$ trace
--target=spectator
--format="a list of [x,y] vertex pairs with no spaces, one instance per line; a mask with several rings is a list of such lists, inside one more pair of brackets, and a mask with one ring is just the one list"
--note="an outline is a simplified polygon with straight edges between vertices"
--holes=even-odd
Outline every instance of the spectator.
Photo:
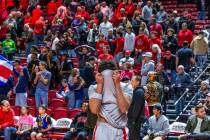
[[70,84],[70,90],[74,92],[75,98],[75,108],[80,108],[82,104],[84,95],[84,84],[85,84],[83,79],[78,75],[77,74],[74,78],[73,76],[73,82],[74,83]]
[[99,37],[98,28],[97,30],[97,25],[98,24],[94,23],[93,24],[92,30],[91,28],[88,34],[87,39],[88,45],[94,48],[96,47],[96,42],[98,41]]
[[151,19],[152,13],[153,12],[152,7],[152,2],[151,1],[147,1],[147,4],[143,7],[142,12],[142,17],[145,23],[148,24]]
[[190,117],[189,118],[187,122],[187,127],[186,125],[185,132],[188,134],[180,136],[179,139],[180,140],[187,140],[189,138],[198,139],[198,138],[203,140],[207,140],[210,139],[209,131],[210,131],[209,119],[208,118],[206,115],[205,109],[203,105],[197,105],[195,108],[196,114]]
[[108,17],[106,16],[104,16],[103,21],[99,26],[99,33],[103,34],[106,38],[108,35],[108,31],[109,29],[113,29],[112,22],[111,24],[108,20]]
[[24,27],[22,35],[24,40],[24,43],[26,43],[26,58],[30,53],[30,51],[32,47],[34,41],[34,37],[33,30],[34,29],[30,28],[29,24],[25,24]]
[[67,80],[66,79],[62,79],[61,83],[61,87],[58,92],[57,94],[56,92],[56,96],[59,98],[67,99],[68,97],[68,104],[69,102],[68,106],[69,110],[72,110],[74,108],[75,104],[75,97],[74,92],[71,91]]
[[128,78],[129,80],[133,77],[134,73],[132,69],[132,65],[129,63],[127,62],[123,64],[123,69],[120,76],[121,82],[124,78]]
[[111,42],[114,44],[115,44],[115,52],[114,53],[116,61],[119,62],[121,57],[122,57],[122,55],[124,44],[124,38],[122,32],[117,32],[116,35],[116,39]]
[[6,38],[2,43],[2,47],[3,55],[4,55],[10,60],[12,60],[14,55],[16,51],[16,46],[15,42],[11,39],[11,34],[7,34],[6,37]]
[[110,54],[109,53],[109,46],[104,46],[103,49],[103,54],[100,54],[98,57],[98,61],[107,60],[113,60],[114,59],[112,55]]
[[171,28],[170,27],[167,31],[167,35],[164,37],[163,46],[163,50],[165,51],[169,51],[173,54],[177,54],[176,53],[178,49],[178,43],[176,38],[174,34],[174,30]]
[[164,68],[167,74],[170,79],[171,82],[174,83],[175,83],[176,75],[176,56],[172,54],[171,53],[170,51],[166,51],[164,54],[163,63],[164,61],[163,65],[164,63]]
[[176,67],[179,65],[183,65],[186,71],[189,72],[189,71],[191,67],[192,64],[193,66],[194,62],[194,55],[192,51],[192,49],[188,48],[189,46],[188,42],[186,40],[183,44],[183,48],[179,49],[176,54]]
[[75,138],[77,138],[79,140],[85,140],[87,135],[88,135],[88,133],[85,129],[85,124],[87,120],[87,113],[88,105],[87,103],[83,103],[81,109],[82,107],[82,112],[79,113],[74,117],[73,122],[72,122],[70,127],[70,131],[67,132],[64,137],[64,140],[71,140]]
[[198,17],[199,20],[205,20],[205,15],[206,5],[205,1],[207,0],[198,0],[197,2],[196,0],[197,7],[199,12]]
[[157,44],[153,44],[152,47],[152,60],[156,63],[154,64],[161,63],[162,55],[161,57],[162,53],[160,48]]
[[131,66],[131,68],[134,64],[134,60],[131,56],[130,58],[131,52],[132,51],[126,50],[124,54],[125,57],[121,59],[120,58],[119,66],[122,67],[125,63],[129,63]]
[[152,32],[156,32],[157,33],[157,37],[160,39],[163,34],[163,30],[161,24],[157,23],[156,19],[154,17],[153,19],[152,17],[151,21],[150,25],[151,23],[150,30]]
[[125,28],[127,29],[127,33],[125,35],[124,47],[124,51],[127,50],[132,51],[130,52],[134,51],[135,39],[135,35],[132,31],[132,29],[131,25],[129,25]]
[[63,78],[67,78],[68,77],[73,66],[72,67],[72,63],[69,59],[68,61],[68,56],[65,52],[63,55],[62,53],[60,66],[59,73],[61,80]]
[[167,117],[163,115],[162,114],[162,108],[160,104],[155,104],[157,105],[154,105],[153,111],[154,115],[149,118],[149,124],[148,135],[146,135],[143,139],[143,140],[147,140],[151,139],[156,140],[163,140],[168,133],[169,131],[169,121]]
[[139,76],[133,76],[132,80],[131,81],[132,87],[134,88],[133,99],[131,103],[131,105],[128,111],[128,115],[127,113],[128,119],[129,137],[129,139],[134,140],[140,140],[140,136],[139,134],[141,130],[141,126],[143,122],[144,116],[144,110],[145,102],[144,91],[143,87],[139,86],[141,85],[141,80]]
[[43,135],[47,133],[48,131],[52,129],[52,120],[50,116],[46,113],[47,108],[43,105],[41,105],[38,110],[38,114],[39,113],[37,117],[36,118],[36,126],[37,127],[33,128],[33,130],[31,134],[31,140],[41,140],[43,139]]
[[44,30],[45,26],[44,19],[45,18],[41,17],[35,22],[34,32],[35,36],[35,43],[38,45],[43,43],[44,37]]
[[193,39],[193,37],[192,30],[191,32],[188,28],[187,30],[187,23],[182,23],[182,28],[179,32],[177,36],[178,42],[178,46],[181,47],[182,47],[185,41],[189,42],[187,43],[190,44]]
[[110,48],[110,52],[113,56],[115,49],[115,45],[111,42],[113,42],[113,39],[114,41],[116,37],[114,36],[113,29],[109,29],[108,32],[108,36],[106,38],[107,42],[108,41]]
[[149,41],[150,41],[150,46],[152,49],[152,45],[156,44],[161,48],[159,49],[163,50],[162,41],[158,36],[157,32],[155,31],[153,31],[150,33],[151,37]]
[[200,100],[205,100],[206,99],[209,92],[209,83],[206,79],[205,81],[202,81],[201,84],[200,88],[196,94],[196,98],[195,101],[198,102]]
[[0,115],[0,135],[3,136],[4,136],[4,140],[9,140],[14,139],[11,136],[16,133],[16,128],[14,126],[14,111],[11,109],[10,104],[7,100],[3,100],[2,102],[1,100]]
[[140,12],[136,10],[134,13],[131,24],[132,24],[132,25],[135,35],[138,35],[140,26],[142,24],[141,15],[140,17]]
[[82,78],[83,78],[85,83],[84,87],[84,91],[85,99],[88,99],[88,89],[90,85],[94,83],[95,79],[94,74],[95,76],[94,70],[95,72],[95,64],[96,60],[95,57],[91,56],[91,58],[90,56],[84,67],[83,74],[81,74]]
[[24,68],[21,69],[20,74],[15,68],[14,70],[14,74],[18,77],[18,81],[15,87],[15,91],[14,91],[16,95],[15,105],[17,106],[21,106],[19,107],[27,105],[27,93],[28,85],[30,78],[28,70],[25,66]]
[[154,71],[155,64],[154,63],[151,59],[152,57],[152,53],[148,52],[147,51],[144,55],[143,53],[143,57],[144,57],[142,62],[141,75],[142,77],[141,82],[141,86],[145,86],[147,83],[148,78],[148,74],[150,71]]
[[0,97],[0,102],[4,100],[8,100],[8,99],[11,95],[13,91],[14,85],[14,80],[12,76],[10,76],[6,84],[2,85],[0,85],[0,94],[1,92]]
[[[177,69],[177,76],[175,82],[175,96],[176,100],[177,100],[182,96],[183,92],[187,90],[187,91],[190,89],[187,89],[191,86],[192,82],[189,74],[185,72],[184,67],[183,65],[179,65]],[[176,112],[178,116],[179,114],[183,109],[184,107],[184,100],[185,100],[183,96],[177,104],[176,107]]]
[[161,24],[163,26],[167,18],[167,12],[165,11],[163,6],[161,4],[160,9],[157,13],[156,15],[157,23]]
[[178,21],[175,21],[178,20],[178,16],[175,20],[175,17],[176,15],[171,14],[171,16],[170,14],[166,22],[166,26],[165,24],[166,28],[165,31],[169,31],[167,30],[171,28],[172,29],[173,29],[175,34],[177,34],[179,30],[179,26]]
[[34,81],[34,84],[36,84],[36,88],[35,97],[36,105],[37,109],[39,106],[40,108],[41,102],[46,106],[48,106],[48,92],[51,78],[51,74],[50,72],[46,70],[46,66],[47,66],[45,62],[40,62],[39,67],[40,71],[36,73],[36,77]]
[[205,104],[204,102],[204,107],[207,115],[209,118],[210,114],[210,93],[208,93],[206,99]]
[[21,107],[20,116],[17,124],[18,126],[18,128],[16,133],[17,135],[17,139],[15,140],[24,140],[29,137],[33,126],[34,125],[33,118],[29,113],[29,108],[25,106],[23,106]]
[[96,43],[96,48],[98,55],[102,54],[103,52],[103,48],[104,46],[108,46],[109,45],[107,40],[105,40],[105,36],[102,34],[100,34],[99,37],[99,39]]
[[202,69],[203,68],[205,68],[206,63],[207,59],[208,49],[208,41],[206,37],[204,37],[204,33],[202,31],[200,32],[199,32],[198,36],[195,37],[191,43],[191,45],[190,45],[195,56],[195,59],[197,63],[197,66]]
[[148,36],[145,34],[144,35],[144,31],[143,28],[139,28],[139,33],[137,37],[136,35],[135,42],[135,50],[137,53],[141,53],[141,54],[152,50],[150,50],[150,45]]

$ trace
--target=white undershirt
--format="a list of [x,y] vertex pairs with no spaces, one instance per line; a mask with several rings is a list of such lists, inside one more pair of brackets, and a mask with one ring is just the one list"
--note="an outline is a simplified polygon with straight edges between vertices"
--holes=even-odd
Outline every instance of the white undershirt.
[[201,124],[203,120],[204,119],[197,118],[197,124],[194,130],[194,133],[200,133]]

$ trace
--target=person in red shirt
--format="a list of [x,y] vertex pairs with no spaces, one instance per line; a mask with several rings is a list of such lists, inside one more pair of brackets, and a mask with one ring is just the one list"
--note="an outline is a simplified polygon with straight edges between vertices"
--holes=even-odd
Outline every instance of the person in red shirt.
[[11,135],[16,133],[17,130],[14,126],[13,128],[14,124],[14,113],[13,109],[10,108],[10,105],[8,101],[7,100],[3,100],[2,102],[1,100],[0,113],[0,137],[2,134],[2,137],[3,135],[5,140],[9,140],[11,139]]
[[193,33],[188,29],[187,28],[187,23],[182,23],[182,30],[180,30],[177,36],[178,42],[178,46],[181,47],[182,47],[184,41],[187,41],[189,45],[192,41],[193,39]]
[[131,17],[132,17],[135,10],[136,10],[136,6],[135,5],[132,1],[133,0],[128,0],[127,4],[125,8],[128,16]]
[[158,44],[158,45],[162,51],[163,48],[162,41],[157,35],[157,32],[153,31],[151,33],[151,37],[149,41],[150,41],[150,46],[152,46],[154,44]]
[[99,61],[104,60],[113,60],[113,56],[109,54],[109,46],[107,45],[106,44],[103,48],[103,54],[100,54],[98,57]]
[[106,46],[104,45],[109,46],[107,39],[106,41],[104,36],[105,35],[101,34],[99,35],[99,39],[96,43],[96,48],[98,55],[102,54],[103,52],[103,47]]
[[51,0],[47,5],[46,9],[47,11],[47,16],[54,16],[57,12],[57,6],[55,2],[55,0]]
[[116,47],[115,49],[115,53],[113,54],[117,55],[122,52],[123,52],[124,42],[124,38],[122,32],[117,32],[116,35],[116,39],[111,41],[113,42],[111,43],[114,43]]
[[134,75],[134,71],[133,73],[132,65],[128,62],[127,62],[123,64],[123,69],[125,69],[121,72],[120,79],[122,80],[124,78],[128,77],[130,80]]
[[142,53],[140,52],[146,52],[151,51],[150,47],[149,40],[148,36],[144,34],[144,32],[143,28],[140,28],[139,30],[139,34],[140,35],[136,36],[135,41],[135,48],[136,52]]
[[26,11],[29,5],[29,0],[20,0],[19,4],[20,6],[19,5],[19,10],[24,11]]
[[39,20],[42,14],[41,7],[40,5],[37,5],[36,10],[35,8],[32,12],[32,22],[35,23],[36,23],[37,20]]
[[155,64],[163,62],[161,61],[162,59],[161,60],[162,56],[162,53],[160,47],[159,48],[158,44],[153,44],[152,47],[152,59],[155,63]]
[[41,18],[35,22],[34,32],[35,36],[35,41],[36,43],[43,42],[44,36],[44,31],[45,25],[44,18],[43,17],[39,17]]
[[161,38],[163,34],[163,30],[161,25],[158,23],[156,23],[156,19],[154,17],[151,21],[150,31],[154,31],[157,32],[157,37],[160,38]]

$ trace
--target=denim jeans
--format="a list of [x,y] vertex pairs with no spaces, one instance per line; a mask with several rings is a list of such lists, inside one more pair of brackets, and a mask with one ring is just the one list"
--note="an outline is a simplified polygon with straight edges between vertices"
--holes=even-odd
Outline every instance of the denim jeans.
[[35,41],[36,45],[38,45],[43,44],[44,36],[45,35],[35,35]]
[[32,47],[34,44],[33,42],[28,42],[26,45],[26,58],[30,53],[30,51]]
[[81,107],[83,100],[82,99],[78,99],[76,100],[75,101],[75,108],[81,108]]
[[39,88],[36,88],[35,96],[36,106],[37,108],[41,106],[43,103],[47,108],[48,104],[48,91],[43,90]]
[[6,127],[6,129],[5,127],[1,133],[0,131],[0,135],[2,135],[3,133],[4,139],[5,140],[11,140],[12,133],[13,134],[15,134],[17,130],[16,128],[12,127]]
[[198,14],[198,19],[201,20],[205,20],[205,10],[203,11],[199,11]]
[[74,108],[75,104],[75,97],[73,92],[69,92],[71,93],[67,94],[67,96],[66,96],[68,99],[69,100],[68,107],[70,110]]
[[207,55],[196,55],[195,58],[196,58],[197,66],[201,68],[204,68],[207,60]]
[[27,93],[16,93],[16,97],[15,104],[17,106],[23,106],[27,105]]
[[[176,109],[176,114],[177,116],[181,113],[184,108],[184,104],[185,98],[183,97],[184,98],[180,99],[178,103],[177,103],[175,107]],[[175,95],[175,101],[177,101],[180,97],[180,96]]]

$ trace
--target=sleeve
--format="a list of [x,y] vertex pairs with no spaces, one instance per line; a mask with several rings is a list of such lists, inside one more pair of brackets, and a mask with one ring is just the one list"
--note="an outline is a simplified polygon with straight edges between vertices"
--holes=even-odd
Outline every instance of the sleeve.
[[191,125],[191,118],[189,118],[186,125],[185,130],[186,133],[190,133]]
[[15,111],[11,110],[11,114],[10,112],[7,116],[6,122],[1,125],[2,128],[5,128],[9,126],[13,126],[14,124],[14,112]]
[[51,76],[52,76],[51,72],[49,72],[46,77],[49,81],[51,80]]
[[121,83],[121,87],[123,94],[131,99],[132,99],[133,95],[133,89],[130,83],[129,85],[128,85],[124,83]]
[[97,95],[96,89],[96,85],[90,85],[89,90],[88,88],[88,93],[89,99],[95,98],[96,93]]
[[148,123],[149,123],[149,127],[147,133],[149,134],[153,133],[152,124],[152,117],[150,117]]
[[161,135],[167,135],[169,131],[169,120],[167,118],[163,123],[163,127],[162,125],[163,130],[158,133]]
[[52,120],[50,116],[47,116],[47,123],[51,125],[52,124]]

